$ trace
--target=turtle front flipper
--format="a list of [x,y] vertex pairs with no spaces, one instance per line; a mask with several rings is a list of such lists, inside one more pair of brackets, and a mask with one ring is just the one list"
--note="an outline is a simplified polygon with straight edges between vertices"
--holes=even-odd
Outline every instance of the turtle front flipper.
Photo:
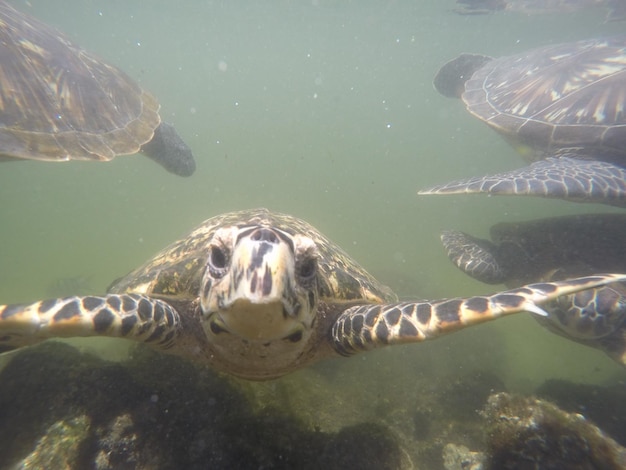
[[7,351],[57,337],[62,338],[95,336],[118,337],[147,343],[160,349],[167,349],[171,346],[181,326],[180,318],[176,310],[165,302],[142,295],[133,294],[95,296],[71,297],[41,301],[30,304],[8,305],[0,306],[0,351]]
[[389,304],[356,306],[347,310],[337,319],[332,329],[332,342],[336,351],[343,355],[349,355],[383,346],[419,342],[435,338],[469,326],[493,320],[502,316],[526,311],[536,313],[542,316],[549,315],[540,307],[562,296],[626,280],[626,274],[600,274],[598,275],[553,282],[531,284],[492,295],[416,302],[406,302]]
[[559,157],[552,157],[535,162],[527,167],[503,173],[455,181],[418,191],[419,195],[477,193],[486,193],[496,195],[521,195],[538,196],[576,201],[580,202],[601,203],[618,206],[626,206],[626,169],[610,162],[583,159],[567,154]]
[[441,240],[449,258],[459,269],[473,278],[482,282],[489,284],[496,284],[505,282],[508,276],[506,271],[498,259],[497,252],[497,246],[490,241],[477,238],[460,231],[452,230],[447,230],[441,233]]

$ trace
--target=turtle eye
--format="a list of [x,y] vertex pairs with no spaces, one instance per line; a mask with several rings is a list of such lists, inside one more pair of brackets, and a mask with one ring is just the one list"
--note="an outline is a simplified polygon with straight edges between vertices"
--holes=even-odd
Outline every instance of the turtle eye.
[[317,272],[317,262],[316,258],[312,257],[308,257],[299,263],[298,263],[296,267],[296,271],[299,278],[301,282],[310,282],[315,276]]
[[214,245],[210,247],[210,251],[208,259],[208,267],[211,275],[216,278],[221,278],[225,273],[228,259],[224,249],[218,246]]

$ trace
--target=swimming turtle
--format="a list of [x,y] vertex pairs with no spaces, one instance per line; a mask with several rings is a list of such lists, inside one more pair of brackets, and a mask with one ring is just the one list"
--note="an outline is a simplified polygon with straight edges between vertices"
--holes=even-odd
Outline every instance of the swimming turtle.
[[144,265],[114,283],[105,296],[78,296],[0,307],[0,349],[9,350],[55,337],[100,336],[120,337],[146,344],[163,351],[206,363],[218,370],[249,379],[262,380],[281,376],[323,358],[348,355],[382,346],[423,341],[504,315],[525,311],[544,314],[540,306],[563,295],[626,279],[626,275],[597,275],[560,282],[540,283],[492,295],[429,301],[398,301],[392,291],[378,282],[338,247],[306,222],[290,216],[257,209],[231,213],[208,219],[185,237],[164,249]]
[[454,9],[455,12],[464,15],[472,15],[487,14],[502,11],[520,13],[527,15],[545,14],[568,13],[590,8],[603,7],[607,8],[606,21],[618,21],[626,19],[626,0],[456,0],[458,7]]
[[543,196],[585,202],[595,202],[626,207],[626,35],[542,47],[516,55],[494,59],[479,55],[464,54],[443,66],[434,80],[435,87],[444,95],[462,97],[469,112],[489,125],[514,146],[531,165],[525,168],[492,175],[465,179],[422,190],[420,194],[484,193]]
[[[612,271],[620,272],[626,268],[626,215],[614,213],[602,214],[587,214],[547,218],[517,223],[502,223],[492,226],[490,232],[491,240],[480,239],[459,231],[443,231],[441,238],[449,257],[458,268],[476,279],[490,284],[503,283],[512,288],[529,282],[550,281],[597,272]],[[560,297],[556,302],[542,306],[550,315],[536,319],[553,331],[582,343],[602,350],[621,364],[626,365],[626,283],[616,283]]]
[[17,10],[4,1],[0,1],[0,131],[0,161],[13,161],[21,159],[53,161],[84,160],[108,161],[119,155],[141,152],[175,174],[188,177],[196,170],[192,152],[170,124],[160,121],[158,101],[123,72],[75,45],[64,35],[33,17]]

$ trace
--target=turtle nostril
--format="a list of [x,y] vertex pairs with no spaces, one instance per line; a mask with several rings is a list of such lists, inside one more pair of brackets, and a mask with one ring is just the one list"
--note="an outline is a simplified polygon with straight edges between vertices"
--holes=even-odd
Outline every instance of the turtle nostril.
[[251,239],[255,241],[265,241],[269,243],[278,244],[279,240],[276,234],[272,230],[265,228],[259,228],[251,235]]

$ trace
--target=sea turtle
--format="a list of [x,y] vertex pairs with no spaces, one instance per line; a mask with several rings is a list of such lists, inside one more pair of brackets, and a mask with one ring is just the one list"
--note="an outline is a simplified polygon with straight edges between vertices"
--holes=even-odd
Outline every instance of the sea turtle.
[[607,12],[606,21],[620,21],[626,19],[626,0],[456,0],[458,7],[454,9],[455,12],[464,15],[476,15],[493,13],[502,11],[520,13],[526,15],[568,13],[590,8],[607,7]]
[[344,252],[306,222],[290,216],[258,209],[225,214],[207,220],[185,237],[166,248],[141,267],[112,284],[107,295],[60,298],[33,303],[0,307],[0,349],[9,350],[55,337],[98,336],[121,337],[150,345],[160,350],[204,362],[216,369],[249,379],[260,380],[281,376],[323,358],[348,355],[382,346],[423,341],[504,315],[524,311],[544,314],[540,306],[570,293],[626,279],[626,275],[597,275],[560,282],[540,283],[492,295],[429,301],[398,301],[393,292],[378,282]]
[[488,176],[465,179],[422,190],[420,194],[487,193],[543,196],[586,202],[595,202],[626,207],[626,35],[542,47],[517,55],[495,59],[478,55],[464,54],[443,66],[434,80],[435,87],[445,96],[461,96],[469,112],[489,125],[521,152],[523,157],[531,163],[529,167]]
[[46,24],[14,8],[4,1],[0,1],[0,157],[0,161],[14,161],[20,159],[55,161],[82,160],[110,160],[119,155],[141,152],[175,174],[189,177],[195,170],[195,162],[191,151],[170,124],[160,121],[158,101],[123,72],[75,45],[65,36]]
[[[490,284],[503,283],[512,288],[529,282],[550,281],[597,272],[612,271],[620,272],[626,270],[626,215],[614,213],[601,214],[588,214],[548,218],[516,223],[500,223],[490,228],[491,240],[478,239],[460,231],[443,231],[441,238],[449,257],[458,268],[476,279]],[[609,286],[595,288],[562,297],[543,308],[550,314],[546,317],[534,317],[555,332],[582,343],[602,350],[621,364],[626,365],[626,283],[616,283]]]

